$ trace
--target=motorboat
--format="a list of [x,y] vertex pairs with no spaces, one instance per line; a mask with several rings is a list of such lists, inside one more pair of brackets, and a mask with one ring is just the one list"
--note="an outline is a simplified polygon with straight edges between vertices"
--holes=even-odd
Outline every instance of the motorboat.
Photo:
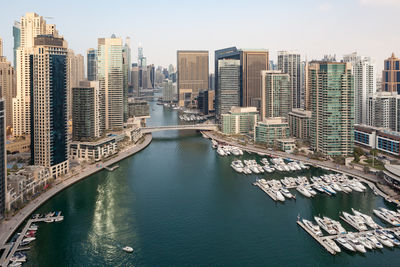
[[359,240],[357,239],[352,235],[348,235],[347,238],[348,243],[353,246],[354,249],[362,253],[366,253],[366,251],[365,247],[361,244]]
[[324,193],[326,191],[321,187],[322,186],[317,183],[314,183],[313,188],[314,186],[314,190],[315,189],[321,193]]
[[225,156],[226,155],[224,151],[221,147],[218,147],[217,152],[220,156]]
[[331,222],[325,220],[319,217],[315,216],[314,218],[318,225],[323,229],[329,234],[331,235],[335,235],[337,232],[334,228]]
[[360,243],[367,249],[372,250],[374,247],[373,243],[370,242],[367,238],[363,236],[360,236],[357,238]]
[[337,183],[332,182],[330,185],[332,188],[334,190],[338,192],[341,192],[342,190]]
[[52,217],[45,219],[45,221],[43,222],[50,223],[54,222],[54,218],[50,218]]
[[332,240],[328,238],[324,239],[323,238],[323,242],[328,246],[332,248],[336,253],[340,253],[341,251],[340,247]]
[[352,212],[357,216],[361,217],[368,226],[374,229],[379,228],[379,225],[373,221],[372,217],[362,213],[361,212],[356,210],[352,208]]
[[358,185],[353,182],[349,182],[348,184],[351,189],[357,192],[362,192],[365,191],[361,188],[357,186]]
[[346,184],[342,183],[341,185],[340,183],[340,187],[341,187],[343,192],[350,193],[352,192],[352,189]]
[[321,186],[327,193],[332,194],[336,194],[336,190],[335,192],[330,186],[326,184],[322,184]]
[[275,192],[276,198],[276,199],[282,202],[286,201],[285,200],[285,198],[279,190],[273,190],[274,194]]
[[375,248],[379,248],[379,249],[383,248],[383,247],[382,243],[379,242],[375,235],[371,233],[367,233],[365,236],[367,239],[368,240],[373,243],[373,244]]
[[388,247],[392,247],[394,246],[390,239],[383,233],[383,232],[379,230],[375,230],[374,233],[379,242]]
[[245,174],[252,174],[252,172],[248,166],[244,166],[243,171]]
[[347,232],[340,223],[341,222],[332,219],[328,217],[324,216],[323,218],[325,221],[330,223],[337,232],[339,234],[343,234],[347,233]]
[[367,189],[361,182],[355,179],[353,179],[353,183],[359,188],[360,188],[364,191]]
[[314,190],[313,190],[311,186],[304,186],[304,188],[312,195],[310,196],[314,196],[318,193]]
[[400,241],[394,237],[392,233],[389,231],[384,231],[386,230],[382,231],[389,239],[394,245],[398,246],[400,245]]
[[400,226],[400,222],[388,214],[383,212],[384,211],[376,210],[374,209],[373,211],[375,215],[384,221],[394,226]]
[[132,253],[133,252],[133,248],[128,246],[126,246],[122,248],[125,252]]
[[37,239],[34,237],[27,237],[29,238],[25,238],[21,241],[24,242],[29,242],[29,243]]
[[64,216],[59,216],[54,219],[55,222],[59,222],[64,220]]
[[234,160],[231,164],[231,166],[236,172],[241,173],[243,172],[243,167],[244,167],[241,161],[239,160],[235,161]]
[[355,250],[352,245],[351,245],[343,238],[340,237],[334,240],[341,246],[347,250],[353,252],[355,252]]
[[358,216],[352,215],[346,212],[342,212],[342,213],[344,217],[347,221],[349,224],[355,228],[360,231],[367,231],[367,228],[362,218]]
[[314,234],[317,236],[323,236],[323,234],[319,226],[314,224],[311,221],[304,219],[302,221],[305,226]]
[[289,190],[285,188],[281,188],[280,191],[284,196],[284,197],[289,198],[294,198],[294,197],[290,192]]
[[308,198],[312,196],[310,192],[304,187],[300,185],[295,189],[298,191],[303,195],[306,197],[308,197]]

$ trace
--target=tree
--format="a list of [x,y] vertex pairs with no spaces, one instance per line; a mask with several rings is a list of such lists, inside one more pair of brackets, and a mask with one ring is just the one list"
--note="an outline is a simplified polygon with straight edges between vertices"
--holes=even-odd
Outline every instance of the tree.
[[337,155],[339,156],[334,156],[334,158],[333,158],[335,163],[338,164],[342,164],[342,166],[345,162],[345,158],[341,155]]
[[353,153],[355,158],[357,155],[359,159],[360,155],[361,156],[365,155],[365,153],[363,149],[359,147],[354,147]]

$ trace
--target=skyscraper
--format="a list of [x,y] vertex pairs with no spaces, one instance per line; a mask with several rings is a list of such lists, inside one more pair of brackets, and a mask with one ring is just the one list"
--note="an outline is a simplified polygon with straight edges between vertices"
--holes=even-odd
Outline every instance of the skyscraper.
[[3,41],[1,37],[0,38],[0,57],[4,56],[3,55]]
[[73,50],[69,49],[68,52],[68,75],[69,83],[68,81],[69,86],[67,95],[68,101],[68,117],[71,118],[72,114],[72,88],[76,87],[79,85],[80,81],[84,80],[85,76],[84,67],[84,57],[80,54],[75,54]]
[[13,63],[14,69],[16,69],[17,57],[16,59],[17,49],[20,47],[21,43],[21,27],[20,22],[16,21],[15,20],[13,27],[13,38],[14,42],[13,51]]
[[240,60],[232,59],[222,59],[218,61],[218,91],[216,91],[216,115],[218,119],[221,119],[221,115],[229,112],[233,106],[240,106],[240,87],[241,83],[240,68]]
[[7,166],[6,161],[5,136],[5,112],[4,101],[0,99],[0,219],[3,219],[5,215],[6,205],[7,183]]
[[97,138],[101,136],[100,125],[100,90],[98,81],[81,81],[78,87],[74,87],[72,90],[73,94],[73,106],[72,104],[73,114],[72,118],[73,126],[73,140],[78,141],[88,141]]
[[317,61],[310,63],[309,70],[309,85],[311,98],[310,103],[312,113],[311,124],[311,142],[312,146],[315,150],[327,156],[347,156],[353,153],[354,135],[354,101],[353,78],[351,64],[334,62]]
[[133,88],[133,90],[136,96],[138,97],[140,96],[139,85],[139,67],[135,66],[131,68],[131,84]]
[[400,95],[397,94],[397,92],[378,92],[373,94],[368,97],[368,117],[366,123],[368,125],[388,129],[394,131],[400,131],[400,122],[399,124],[400,116]]
[[[17,77],[17,94],[15,98],[13,98],[13,125],[14,129],[13,134],[16,136],[30,135],[30,121],[31,117],[30,112],[30,105],[31,101],[30,98],[31,94],[30,89],[31,85],[30,56],[33,53],[34,39],[37,35],[50,34],[56,36],[58,35],[54,25],[46,25],[46,21],[42,17],[35,13],[26,13],[25,17],[21,17],[20,26],[20,45],[17,50],[16,57],[17,67],[16,71]],[[13,43],[17,43],[15,39]]]
[[123,127],[124,111],[124,103],[123,99],[124,95],[123,59],[123,46],[121,38],[116,38],[114,34],[111,38],[98,38],[98,63],[97,67],[98,75],[98,79],[100,83],[100,90],[102,98],[102,103],[101,116],[104,120],[101,130],[121,129]]
[[352,64],[354,79],[354,96],[355,124],[363,124],[367,123],[367,109],[368,97],[376,93],[376,71],[375,62],[371,58],[358,56],[356,52],[343,57],[343,62],[349,62]]
[[[261,107],[261,70],[268,70],[269,66],[269,52],[265,49],[238,49],[235,47],[230,47],[225,49],[215,50],[215,83],[216,97],[218,94],[218,79],[219,81],[218,72],[218,60],[223,59],[233,59],[240,60],[241,77],[240,94],[240,105],[244,107],[249,106]],[[217,98],[216,101],[218,103]]]
[[290,86],[292,93],[291,108],[299,108],[304,106],[304,92],[302,92],[302,83],[301,85],[302,80],[301,75],[302,75],[301,70],[302,63],[301,62],[300,54],[296,53],[292,53],[285,51],[279,51],[278,54],[278,69],[290,75]]
[[124,123],[128,118],[128,87],[130,82],[131,56],[130,39],[131,38],[127,37],[126,42],[123,48],[122,54],[123,60],[122,65],[123,63],[123,97],[124,117]]
[[209,80],[209,58],[208,51],[192,51],[188,50],[184,51],[177,51],[177,83],[179,106],[185,106],[192,103],[192,102],[198,95],[199,91],[208,89]]
[[89,48],[87,52],[87,77],[89,81],[93,81],[97,80],[97,50],[93,48]]
[[163,101],[166,101],[170,102],[174,100],[175,99],[174,94],[174,90],[175,92],[173,82],[171,80],[165,79],[163,82]]
[[6,57],[2,56],[2,48],[1,37],[0,40],[0,98],[4,99],[5,109],[6,127],[12,127],[12,100],[16,95],[16,80],[15,71],[11,64]]
[[31,58],[31,77],[32,77],[30,94],[31,106],[31,157],[32,165],[37,165],[49,168],[51,176],[55,178],[66,173],[69,169],[68,150],[67,119],[68,119],[67,108],[68,79],[67,75],[68,71],[68,51],[66,43],[62,37],[57,37],[49,35],[40,35],[34,38],[34,46]]
[[261,121],[267,118],[276,117],[283,117],[288,118],[288,114],[291,110],[292,90],[290,83],[290,78],[289,74],[284,73],[281,71],[272,70],[268,71],[262,71],[261,74],[262,93],[261,114]]
[[387,92],[396,92],[400,94],[400,59],[395,56],[392,52],[392,56],[384,61],[384,69],[382,73],[382,91]]

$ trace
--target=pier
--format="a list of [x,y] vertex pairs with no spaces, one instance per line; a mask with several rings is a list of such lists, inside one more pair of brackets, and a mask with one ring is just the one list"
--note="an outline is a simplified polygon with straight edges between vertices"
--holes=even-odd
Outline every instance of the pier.
[[61,213],[57,216],[52,216],[40,218],[29,219],[27,223],[21,232],[16,241],[8,244],[6,244],[1,248],[4,249],[3,254],[0,259],[0,266],[1,266],[5,267],[9,265],[10,261],[10,260],[17,251],[26,250],[30,248],[26,247],[21,248],[19,247],[22,241],[22,240],[26,238],[25,236],[32,223],[43,222],[50,219],[54,221],[52,222],[58,221],[62,221],[63,217]]
[[275,201],[278,201],[275,196],[269,189],[267,189],[262,185],[258,182],[254,182],[256,183],[253,183],[253,185],[257,186],[269,196]]
[[111,172],[120,167],[118,166],[120,165],[114,165],[113,167],[105,166],[104,168],[109,171]]
[[321,237],[317,236],[313,233],[299,220],[298,219],[297,224],[301,227],[317,241],[322,246],[330,253],[333,255],[337,254],[336,253],[336,251],[335,251],[324,242],[324,237]]

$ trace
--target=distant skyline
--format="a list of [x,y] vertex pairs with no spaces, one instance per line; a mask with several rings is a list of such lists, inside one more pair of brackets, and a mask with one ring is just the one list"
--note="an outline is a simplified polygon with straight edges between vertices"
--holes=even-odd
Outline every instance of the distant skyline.
[[16,0],[1,3],[3,13],[0,17],[0,35],[3,39],[5,56],[12,62],[13,45],[12,24],[27,12],[35,12],[44,17],[48,23],[53,23],[68,42],[69,47],[77,53],[85,55],[87,49],[97,47],[97,38],[108,37],[113,33],[122,38],[130,37],[133,54],[133,62],[137,62],[137,46],[141,43],[148,63],[166,67],[170,64],[176,65],[176,50],[210,50],[210,71],[213,72],[214,50],[232,46],[243,48],[269,48],[271,60],[277,61],[277,51],[286,50],[299,52],[304,60],[306,56],[309,60],[320,59],[326,54],[336,54],[337,59],[341,59],[344,54],[348,54],[356,51],[360,55],[370,56],[375,58],[379,76],[383,67],[383,60],[389,57],[393,52],[400,57],[400,35],[396,32],[400,25],[397,14],[400,10],[400,0],[285,0],[281,1],[259,0],[240,1],[234,0],[213,1],[209,0],[200,1],[130,1],[126,0],[104,1],[82,1],[72,0],[68,2]]

